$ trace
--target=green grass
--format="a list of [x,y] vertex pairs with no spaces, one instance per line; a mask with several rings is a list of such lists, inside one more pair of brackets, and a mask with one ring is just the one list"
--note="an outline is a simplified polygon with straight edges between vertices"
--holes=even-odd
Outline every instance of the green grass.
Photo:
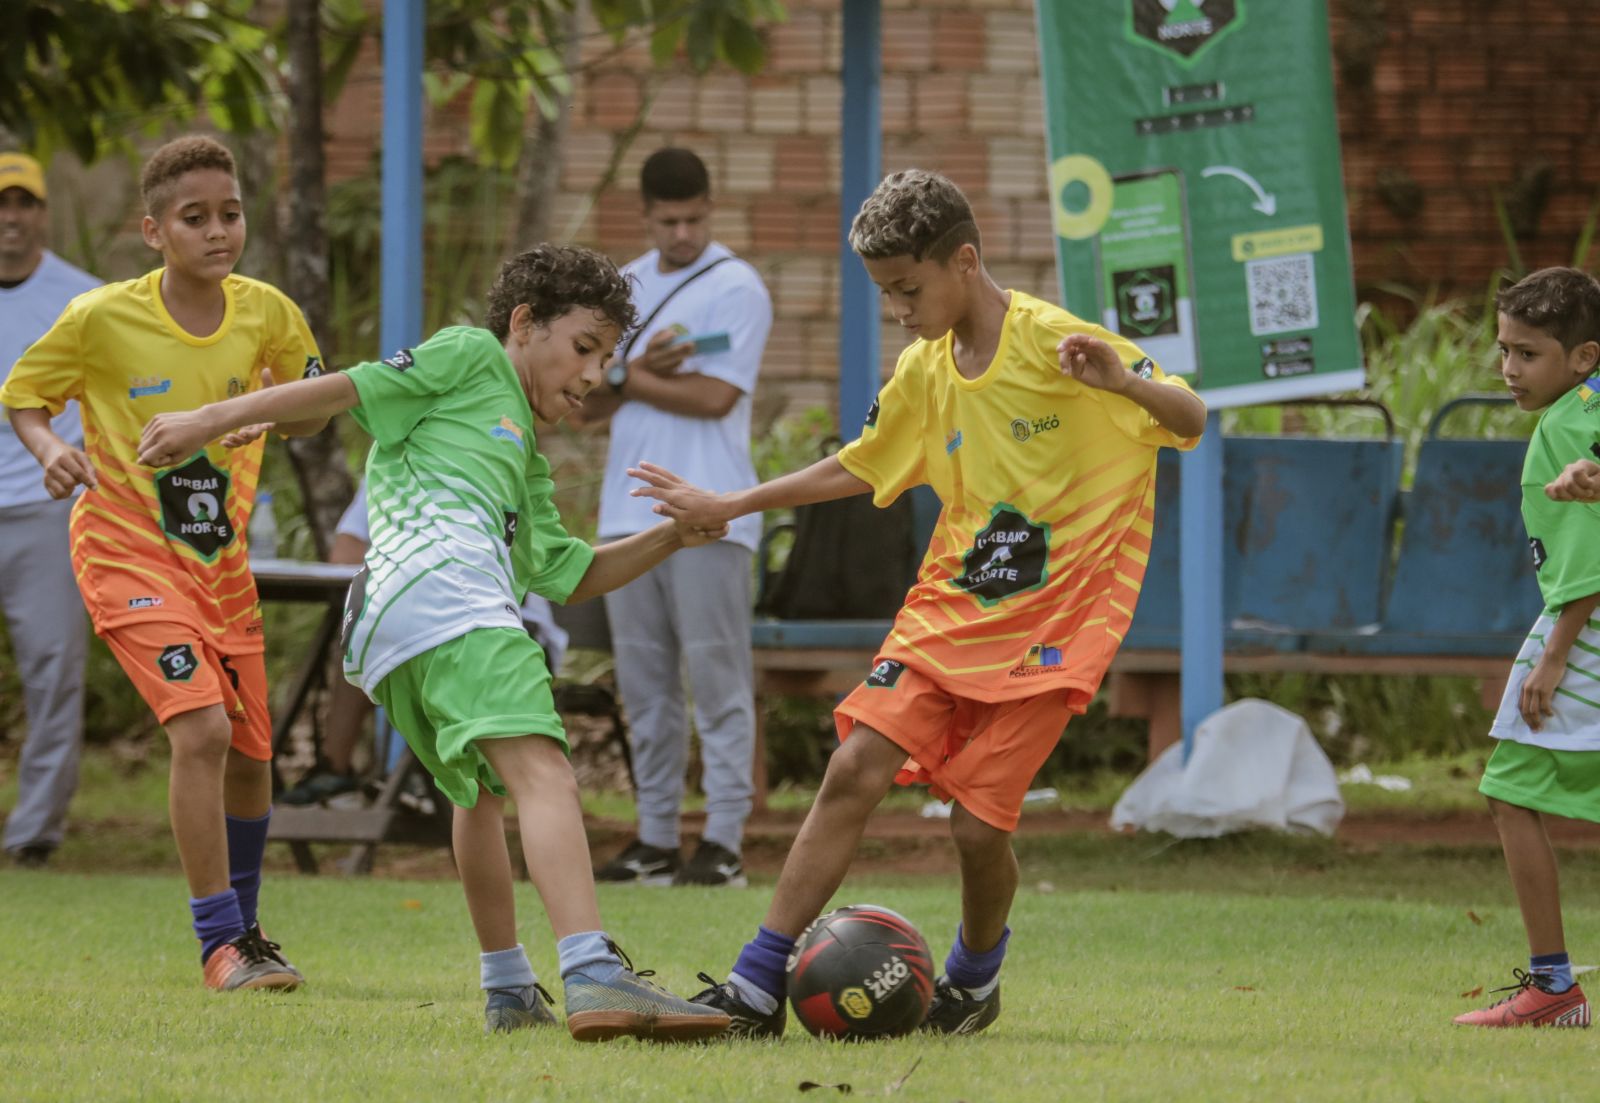
[[[627,1041],[588,1048],[552,1032],[489,1039],[480,1035],[473,939],[455,884],[278,877],[267,887],[267,922],[311,980],[299,994],[222,997],[201,991],[178,878],[2,873],[0,1057],[7,1099],[197,1098],[300,1099],[502,1098],[568,1100],[789,1099],[803,1080],[852,1084],[857,1094],[877,1094],[919,1061],[897,1096],[908,1101],[1111,1099],[1436,1099],[1524,1097],[1534,1085],[1543,1099],[1592,1098],[1587,1034],[1477,1034],[1451,1027],[1449,1017],[1474,1003],[1461,992],[1498,981],[1520,952],[1520,929],[1494,853],[1409,850],[1351,856],[1330,843],[1251,837],[1163,847],[1147,839],[1028,840],[1005,981],[1005,1013],[993,1031],[974,1039],[913,1038],[861,1047],[821,1043],[793,1030],[782,1042],[665,1049]],[[721,972],[762,915],[768,888],[715,891],[609,890],[601,898],[610,929],[669,986],[692,991],[698,968]],[[876,878],[848,882],[840,898],[881,902],[914,917],[942,956],[957,918],[957,887],[948,879]],[[1569,861],[1571,942],[1600,948],[1600,859],[1580,854]],[[518,887],[521,927],[540,975],[556,975],[551,942],[530,889]]]

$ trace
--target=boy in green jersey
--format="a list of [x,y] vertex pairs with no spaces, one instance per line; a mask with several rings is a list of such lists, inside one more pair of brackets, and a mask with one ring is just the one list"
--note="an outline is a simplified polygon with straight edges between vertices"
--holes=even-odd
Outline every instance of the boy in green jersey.
[[374,439],[367,466],[371,547],[349,593],[342,642],[346,675],[383,706],[455,807],[454,850],[480,946],[487,1030],[556,1023],[516,934],[511,869],[503,832],[504,798],[516,801],[526,864],[557,936],[569,1031],[581,1041],[627,1035],[680,1039],[718,1034],[729,1022],[725,1015],[683,1000],[639,978],[601,927],[577,789],[542,653],[522,627],[518,610],[529,589],[557,602],[582,601],[631,581],[680,548],[715,541],[725,532],[668,523],[595,549],[565,533],[553,503],[549,464],[535,447],[534,422],[558,423],[600,382],[607,357],[636,319],[627,284],[609,260],[586,249],[541,245],[506,262],[489,294],[486,329],[454,327],[383,361],[157,418],[143,429],[139,460],[161,465],[241,426],[328,416],[348,409]]
[[1494,816],[1527,933],[1530,953],[1529,971],[1516,970],[1511,995],[1490,1007],[1456,1017],[1457,1024],[1489,1027],[1590,1025],[1591,1007],[1576,982],[1564,941],[1556,860],[1545,830],[1545,815],[1600,821],[1600,593],[1600,506],[1560,503],[1557,487],[1573,458],[1592,455],[1600,439],[1600,283],[1575,268],[1552,268],[1533,273],[1498,296],[1498,341],[1503,379],[1520,409],[1543,411],[1529,444],[1521,479],[1522,513],[1545,608],[1520,651],[1490,733],[1498,741],[1480,784]]

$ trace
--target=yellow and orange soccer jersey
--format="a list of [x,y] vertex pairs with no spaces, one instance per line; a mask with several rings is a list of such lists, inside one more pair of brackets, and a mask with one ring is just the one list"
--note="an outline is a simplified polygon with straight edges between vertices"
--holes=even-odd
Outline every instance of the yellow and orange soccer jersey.
[[159,291],[162,269],[141,278],[101,287],[74,298],[52,328],[21,357],[0,390],[0,404],[14,408],[46,408],[54,415],[69,398],[81,403],[87,453],[98,475],[98,489],[83,491],[73,510],[70,531],[74,570],[97,632],[142,619],[185,623],[230,654],[261,650],[261,616],[244,537],[254,501],[264,441],[233,450],[215,442],[169,469],[153,469],[137,463],[137,446],[145,424],[157,413],[188,410],[260,387],[262,368],[270,368],[274,381],[285,382],[322,372],[317,347],[298,307],[271,285],[233,274],[224,281],[226,312],[218,331],[202,339],[185,331],[169,316]]
[[1158,447],[1192,448],[1196,441],[1171,434],[1133,401],[1080,383],[1061,373],[1055,347],[1067,334],[1089,333],[1112,344],[1129,368],[1159,383],[1188,389],[1182,379],[1166,376],[1129,341],[1035,298],[1013,290],[997,353],[980,379],[966,380],[955,369],[949,337],[908,347],[870,412],[863,435],[838,454],[845,468],[874,487],[874,501],[883,506],[914,485],[929,483],[945,505],[917,580],[879,655],[914,666],[957,696],[992,702],[1066,689],[1079,709],[1087,706],[1129,626],[1148,558],[1152,531],[1156,457]]

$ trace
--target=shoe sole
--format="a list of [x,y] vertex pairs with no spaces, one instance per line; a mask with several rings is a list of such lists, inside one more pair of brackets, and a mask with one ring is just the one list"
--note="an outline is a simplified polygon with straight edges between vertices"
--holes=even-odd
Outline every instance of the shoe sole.
[[301,985],[301,980],[289,974],[272,974],[249,981],[231,988],[221,988],[213,990],[221,992],[256,990],[267,990],[288,992],[296,989]]
[[729,1017],[720,1013],[702,1016],[649,1016],[627,1011],[587,1011],[570,1014],[567,1019],[568,1030],[574,1039],[581,1042],[600,1042],[622,1037],[635,1037],[647,1040],[674,1042],[703,1040],[723,1035],[730,1025]]
[[674,880],[670,883],[675,887],[710,887],[717,888],[721,887],[740,888],[748,887],[749,882],[747,876],[741,874],[724,880],[710,881]]
[[529,1012],[518,1012],[510,1009],[487,1014],[484,1028],[486,1034],[505,1033],[512,1033],[522,1030],[552,1027],[560,1024],[552,1017],[541,1017]]
[[605,885],[616,885],[658,887],[665,887],[673,885],[675,873],[654,874],[626,879],[608,879],[597,877],[595,883]]

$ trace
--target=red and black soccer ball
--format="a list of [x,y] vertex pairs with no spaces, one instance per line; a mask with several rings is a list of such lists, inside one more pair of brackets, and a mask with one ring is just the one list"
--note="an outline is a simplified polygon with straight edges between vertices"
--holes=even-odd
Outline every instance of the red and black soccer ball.
[[909,921],[890,909],[869,905],[851,905],[820,916],[803,932],[787,962],[788,994],[797,1019],[816,1037],[857,1040],[896,1037],[915,1031],[925,1019],[933,992],[934,966],[925,940]]

